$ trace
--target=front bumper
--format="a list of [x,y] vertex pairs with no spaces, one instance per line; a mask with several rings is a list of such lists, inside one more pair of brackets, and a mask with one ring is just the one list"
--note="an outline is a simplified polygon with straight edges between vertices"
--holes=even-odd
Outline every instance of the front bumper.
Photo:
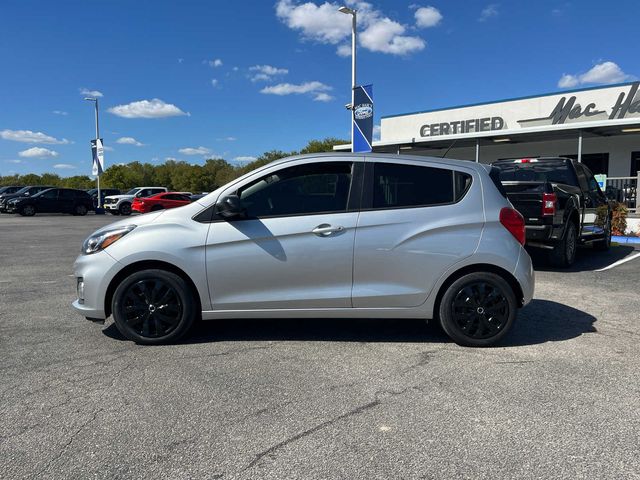
[[106,319],[105,306],[105,300],[108,287],[111,282],[122,266],[122,265],[107,253],[103,251],[89,255],[80,255],[74,264],[74,274],[76,281],[82,277],[84,284],[84,302],[78,299],[72,303],[73,308],[82,316],[94,319]]

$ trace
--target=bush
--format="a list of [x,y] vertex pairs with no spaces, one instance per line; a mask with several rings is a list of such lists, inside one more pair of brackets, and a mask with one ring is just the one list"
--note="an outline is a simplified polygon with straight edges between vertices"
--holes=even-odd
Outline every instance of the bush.
[[612,209],[612,235],[624,235],[627,228],[627,222],[626,222],[628,211],[627,207],[623,204],[619,202],[613,202]]

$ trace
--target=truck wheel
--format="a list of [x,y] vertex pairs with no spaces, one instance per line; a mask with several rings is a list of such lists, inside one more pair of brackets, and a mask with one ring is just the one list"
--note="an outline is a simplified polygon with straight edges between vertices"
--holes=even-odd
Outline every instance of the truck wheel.
[[122,215],[126,216],[130,215],[132,210],[131,208],[131,204],[127,202],[123,202],[119,207],[119,213]]
[[575,258],[577,249],[577,227],[573,221],[569,221],[566,226],[564,234],[561,240],[550,252],[549,258],[552,265],[557,267],[564,268],[571,266],[575,262]]
[[605,227],[605,237],[601,240],[593,242],[593,246],[595,250],[602,251],[609,251],[611,244],[611,238],[612,234],[611,227],[611,222],[609,218]]
[[450,285],[444,294],[440,303],[438,314],[442,328],[453,341],[462,346],[481,347],[490,346],[500,341],[508,332],[514,323],[517,311],[517,304],[516,297],[510,285],[501,277],[493,273],[485,272],[475,272],[463,276]]

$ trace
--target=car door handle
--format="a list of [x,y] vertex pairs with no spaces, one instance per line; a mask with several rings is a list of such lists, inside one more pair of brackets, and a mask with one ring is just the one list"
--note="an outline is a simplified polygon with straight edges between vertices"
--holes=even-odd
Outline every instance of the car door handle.
[[321,224],[312,230],[312,234],[313,233],[318,236],[328,236],[334,233],[340,232],[344,230],[344,226],[334,226],[327,224]]

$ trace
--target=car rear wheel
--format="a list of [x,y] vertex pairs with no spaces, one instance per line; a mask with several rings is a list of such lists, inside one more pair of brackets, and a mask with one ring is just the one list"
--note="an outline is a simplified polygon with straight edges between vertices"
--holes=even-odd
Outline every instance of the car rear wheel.
[[84,205],[80,204],[75,207],[74,212],[75,215],[83,216],[87,214],[87,209]]
[[610,218],[605,225],[605,234],[604,239],[593,242],[594,249],[601,251],[606,251],[610,250],[612,233]]
[[19,214],[22,216],[33,216],[36,214],[36,210],[35,206],[31,205],[26,205],[19,210]]
[[131,208],[131,204],[127,202],[123,202],[119,207],[119,214],[126,216],[130,215],[132,210]]
[[571,266],[575,261],[577,246],[577,227],[573,221],[569,221],[566,226],[563,238],[561,240],[549,253],[549,257],[551,264],[557,267],[565,268]]
[[448,287],[441,300],[439,310],[440,323],[447,335],[459,345],[475,347],[487,347],[499,342],[508,332],[512,326],[516,317],[517,307],[516,297],[510,285],[501,276],[487,272],[477,272],[468,274],[456,280]]
[[119,331],[127,338],[137,343],[150,345],[170,343],[179,339],[190,329],[197,315],[194,293],[184,279],[174,273],[163,270],[151,269],[137,272],[124,279],[116,289],[113,297],[112,310],[115,323]]

